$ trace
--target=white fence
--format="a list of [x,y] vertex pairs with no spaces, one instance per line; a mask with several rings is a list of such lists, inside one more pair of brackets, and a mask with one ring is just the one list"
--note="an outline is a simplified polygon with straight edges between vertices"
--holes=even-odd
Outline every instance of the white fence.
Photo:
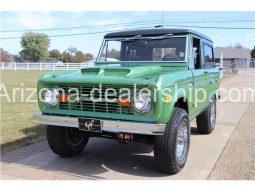
[[223,61],[223,71],[226,73],[234,73],[239,69],[246,69],[255,68],[255,60],[254,58],[252,59],[237,59],[230,61]]
[[49,71],[68,70],[75,70],[86,67],[94,66],[94,63],[60,63],[62,62],[56,63],[21,63],[17,62],[7,63],[1,62],[1,70],[12,70],[16,71],[21,70],[31,71],[33,70],[44,71]]
[[[30,71],[35,70],[44,71],[42,70],[49,71],[68,70],[76,70],[82,68],[94,66],[95,64],[91,62],[77,63],[60,63],[62,62],[54,63],[21,63],[17,62],[7,63],[1,62],[1,70],[15,70],[13,71],[21,70],[25,70]],[[232,72],[237,68],[244,68],[248,69],[251,68],[255,68],[255,59],[245,60],[247,59],[235,59],[237,60],[229,61],[223,61],[222,67],[225,72]]]

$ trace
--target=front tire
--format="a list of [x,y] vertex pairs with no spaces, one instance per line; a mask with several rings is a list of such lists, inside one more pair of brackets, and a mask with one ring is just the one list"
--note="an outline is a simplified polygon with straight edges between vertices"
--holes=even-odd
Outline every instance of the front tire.
[[209,134],[213,132],[215,128],[216,124],[216,100],[214,97],[210,102],[206,110],[199,115],[196,119],[198,131],[199,132],[203,134]]
[[155,136],[154,143],[154,156],[156,163],[160,170],[168,174],[175,174],[182,170],[185,165],[187,158],[189,149],[190,139],[190,127],[189,120],[187,112],[183,109],[179,108],[175,108],[171,118],[167,125],[166,124],[166,129],[164,134],[160,136]]
[[47,126],[47,135],[48,143],[52,151],[57,154],[64,157],[68,157],[73,156],[82,152],[82,151],[86,145],[89,139],[89,136],[78,131],[80,130],[68,127],[52,126]]

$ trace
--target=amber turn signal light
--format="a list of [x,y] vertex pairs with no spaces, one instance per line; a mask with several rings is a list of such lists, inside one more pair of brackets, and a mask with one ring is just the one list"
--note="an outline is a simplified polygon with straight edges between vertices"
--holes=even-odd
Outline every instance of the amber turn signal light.
[[126,98],[119,98],[118,101],[118,105],[123,106],[130,106],[131,104],[131,103],[130,99]]
[[58,101],[61,102],[68,102],[69,100],[69,95],[64,94],[60,94],[59,96],[58,94]]
[[165,97],[165,103],[170,103],[171,101],[172,100],[170,96],[166,96],[168,97]]

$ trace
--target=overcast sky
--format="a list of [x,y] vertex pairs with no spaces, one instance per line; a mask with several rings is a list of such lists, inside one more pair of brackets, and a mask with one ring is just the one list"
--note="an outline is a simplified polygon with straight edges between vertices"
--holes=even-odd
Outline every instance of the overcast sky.
[[[56,48],[62,51],[71,46],[76,47],[80,50],[92,53],[96,55],[100,47],[103,37],[105,33],[94,34],[97,32],[135,28],[146,27],[152,27],[161,24],[162,12],[1,12],[1,31],[14,30],[31,30],[51,28],[99,25],[97,27],[83,28],[79,28],[64,30],[40,31],[45,33],[50,36],[55,35],[69,34],[90,33],[92,34],[88,34],[73,36],[51,37],[50,49]],[[214,46],[233,46],[237,43],[240,43],[248,48],[253,48],[255,45],[255,29],[241,30],[212,29],[188,27],[188,26],[211,27],[230,27],[251,28],[255,28],[255,12],[169,12],[165,12],[165,25],[179,25],[186,26],[180,28],[189,28],[205,34],[214,40]],[[21,50],[20,43],[20,39],[2,39],[0,47],[1,47],[13,54],[17,54]],[[1,32],[1,38],[12,37],[20,37],[25,32]],[[175,26],[166,26],[166,28],[179,28]]]

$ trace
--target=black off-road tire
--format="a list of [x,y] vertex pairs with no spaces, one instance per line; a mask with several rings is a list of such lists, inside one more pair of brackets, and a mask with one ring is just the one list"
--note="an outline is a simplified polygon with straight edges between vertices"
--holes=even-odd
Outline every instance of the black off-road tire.
[[199,115],[196,119],[198,132],[204,134],[209,134],[213,132],[215,128],[215,122],[212,125],[211,118],[211,114],[212,116],[211,110],[214,104],[215,110],[215,120],[216,122],[216,100],[214,97],[210,102],[206,110]]
[[[70,157],[78,154],[82,152],[87,143],[90,137],[85,134],[81,133],[80,134],[78,129],[71,128],[67,127],[53,126],[47,126],[47,135],[48,143],[52,151],[57,154],[64,157]],[[76,144],[74,142],[75,140],[78,141]]]
[[[183,109],[179,108],[175,108],[171,117],[170,121],[167,123],[165,132],[163,135],[159,136],[155,136],[154,141],[154,156],[156,163],[160,170],[168,174],[175,174],[182,170],[185,165],[187,158],[189,150],[190,138],[190,127],[189,120],[187,112]],[[188,134],[187,139],[187,148],[185,154],[184,159],[181,163],[177,161],[176,153],[177,137],[178,129],[179,129],[182,122],[183,121],[188,124],[187,125],[187,130]]]

